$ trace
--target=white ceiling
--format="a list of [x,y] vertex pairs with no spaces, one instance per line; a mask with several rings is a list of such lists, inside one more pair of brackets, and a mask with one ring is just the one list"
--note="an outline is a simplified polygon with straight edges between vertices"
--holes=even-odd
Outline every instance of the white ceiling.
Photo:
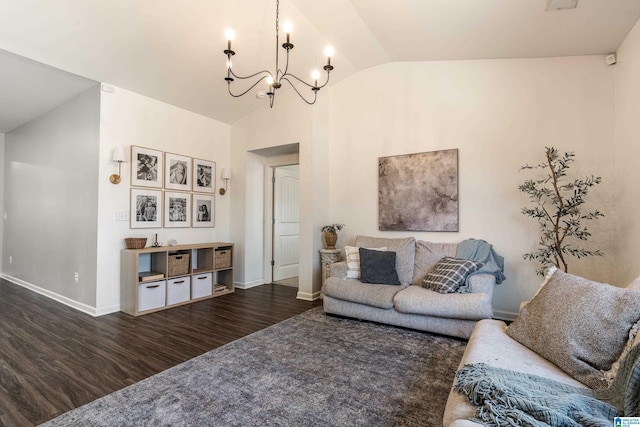
[[[0,132],[6,132],[80,92],[95,80],[115,85],[230,124],[267,102],[250,95],[236,99],[227,95],[223,31],[231,26],[236,30],[234,69],[242,75],[274,67],[275,33],[275,0],[55,0],[0,0],[0,50],[0,86]],[[324,64],[323,47],[331,43],[336,50],[332,83],[359,70],[392,61],[416,61],[598,55],[614,53],[640,16],[640,0],[579,0],[577,9],[545,13],[546,0],[281,0],[280,18],[294,23],[291,71],[304,78]],[[55,67],[83,77],[64,76]],[[38,63],[25,60],[15,55],[32,59]]]

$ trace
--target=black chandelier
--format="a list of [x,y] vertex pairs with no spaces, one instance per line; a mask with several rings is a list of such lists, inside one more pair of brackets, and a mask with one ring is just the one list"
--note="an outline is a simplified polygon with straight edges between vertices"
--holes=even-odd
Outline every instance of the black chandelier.
[[[236,54],[231,48],[231,42],[234,38],[234,34],[232,30],[227,30],[225,34],[227,41],[227,49],[223,50],[227,58],[227,77],[224,79],[227,81],[229,94],[234,97],[241,97],[250,91],[264,80],[267,85],[267,94],[270,99],[270,107],[273,107],[276,91],[282,87],[282,83],[286,82],[292,87],[302,100],[311,105],[316,102],[317,94],[319,90],[328,84],[330,72],[334,68],[331,64],[331,58],[333,55],[333,50],[330,46],[325,49],[325,54],[327,58],[327,62],[323,68],[326,72],[326,80],[322,85],[318,85],[318,80],[320,77],[320,71],[313,70],[312,77],[314,84],[310,84],[293,74],[289,72],[289,55],[294,46],[290,41],[291,25],[285,21],[284,28],[286,36],[286,42],[281,45],[286,50],[286,60],[284,71],[279,68],[279,0],[276,0],[276,42],[275,75],[266,69],[247,76],[240,76],[233,72],[231,57]],[[244,80],[254,78],[258,78],[248,89],[238,94],[234,94],[231,89],[231,83],[236,79]],[[293,79],[309,88],[313,94],[312,100],[306,98],[298,89],[290,79]]]

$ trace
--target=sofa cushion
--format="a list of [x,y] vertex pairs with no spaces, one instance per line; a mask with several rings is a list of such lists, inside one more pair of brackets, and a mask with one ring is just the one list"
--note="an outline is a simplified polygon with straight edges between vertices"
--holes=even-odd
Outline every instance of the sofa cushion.
[[454,293],[443,294],[429,290],[417,285],[411,285],[395,295],[393,302],[396,310],[401,313],[423,315],[438,317],[473,320],[492,318],[492,303],[490,295],[483,293],[468,293],[464,294]]
[[357,236],[355,245],[359,247],[371,248],[386,247],[388,251],[396,252],[396,269],[399,279],[402,284],[410,284],[413,276],[413,268],[415,260],[415,238],[411,237],[403,238],[383,238],[364,236]]
[[[483,363],[505,369],[544,377],[552,380],[559,381],[578,388],[586,388],[586,386],[571,377],[546,359],[522,345],[508,336],[506,332],[507,325],[502,321],[486,319],[478,322],[469,340],[459,367],[469,364]],[[481,427],[481,424],[477,424],[468,420],[476,413],[478,407],[471,404],[464,395],[452,389],[449,395],[443,417],[443,426],[448,427],[458,426]]]
[[630,289],[619,288],[609,285],[592,281],[556,270],[546,284],[532,300],[522,308],[519,317],[507,328],[507,333],[513,338],[544,357],[578,380],[592,388],[604,388],[609,386],[602,372],[609,370],[622,351],[628,338],[630,329],[640,319],[640,292]]
[[423,287],[440,293],[449,293],[456,292],[465,282],[467,276],[482,267],[482,263],[471,260],[458,259],[449,257],[446,257],[439,261],[430,273],[423,279]]
[[393,309],[393,297],[406,286],[386,285],[376,285],[366,284],[356,280],[350,279],[343,279],[331,277],[326,280],[324,291],[325,295],[338,299],[366,305],[384,309]]
[[436,243],[419,240],[416,243],[414,269],[413,273],[412,284],[417,285],[422,285],[422,283],[427,274],[432,271],[436,264],[444,257],[455,257],[458,244],[456,243]]
[[[359,251],[360,247],[354,246],[345,246],[345,254],[347,266],[348,268],[347,273],[347,277],[351,279],[360,279],[360,253]],[[367,248],[373,250],[386,251],[386,247],[379,247],[377,248]]]
[[360,248],[360,260],[361,282],[366,283],[396,285],[400,285],[395,266],[396,264],[396,253],[391,251],[383,251],[371,250],[364,248]]

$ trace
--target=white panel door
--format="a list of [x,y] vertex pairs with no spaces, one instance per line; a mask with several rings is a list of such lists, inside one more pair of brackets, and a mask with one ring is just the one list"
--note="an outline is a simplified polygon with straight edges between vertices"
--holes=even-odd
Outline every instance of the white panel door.
[[273,280],[276,281],[298,276],[299,266],[299,165],[279,167],[274,168],[274,195],[273,260]]

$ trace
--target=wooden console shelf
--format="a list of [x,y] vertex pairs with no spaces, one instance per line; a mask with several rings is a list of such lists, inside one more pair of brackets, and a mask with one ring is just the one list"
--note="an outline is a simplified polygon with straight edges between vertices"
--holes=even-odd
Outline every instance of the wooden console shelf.
[[150,313],[234,292],[233,267],[233,243],[216,242],[200,244],[156,247],[149,247],[141,249],[123,249],[121,253],[121,311],[134,316]]

